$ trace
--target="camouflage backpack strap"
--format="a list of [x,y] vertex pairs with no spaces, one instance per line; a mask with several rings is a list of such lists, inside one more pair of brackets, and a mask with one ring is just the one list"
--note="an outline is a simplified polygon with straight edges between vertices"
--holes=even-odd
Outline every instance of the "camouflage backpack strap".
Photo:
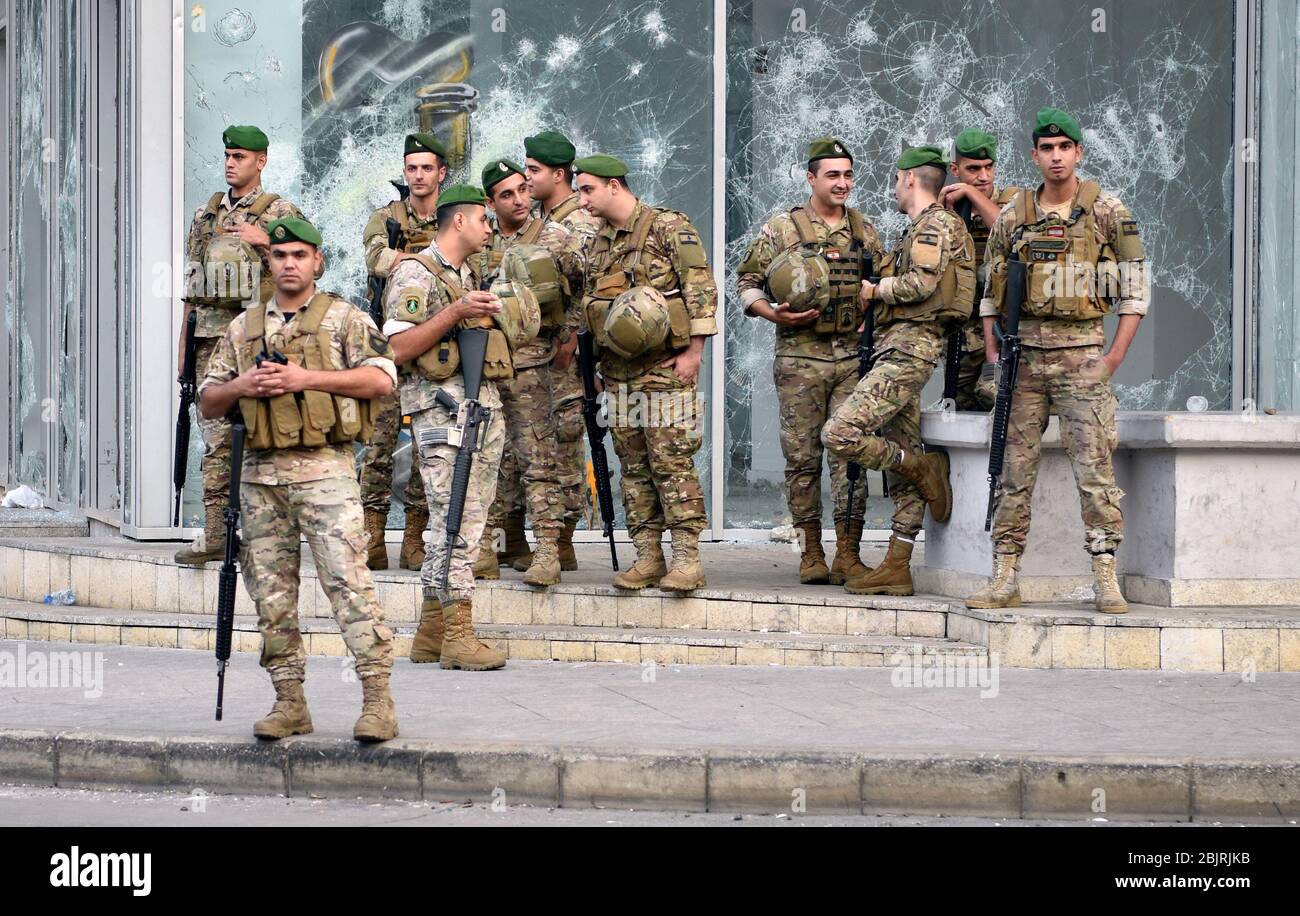
[[390,202],[388,208],[392,216],[404,230],[408,225],[410,220],[410,214],[405,201],[399,198]]
[[568,198],[552,211],[547,218],[557,222],[561,221],[566,217],[579,208],[579,201],[576,195]]
[[810,246],[815,246],[819,244],[818,238],[812,223],[803,207],[791,208],[790,215],[801,243]]
[[298,322],[298,326],[303,334],[316,334],[319,330],[323,318],[328,311],[334,299],[331,294],[324,292],[318,292],[311,300]]
[[1000,207],[1004,207],[1015,199],[1016,195],[1020,193],[1022,189],[1016,186],[1008,186],[999,191],[994,200]]
[[275,201],[279,199],[279,195],[272,193],[262,193],[254,202],[248,211],[255,221],[260,219],[265,212]]
[[853,208],[847,208],[847,212],[849,223],[851,236],[861,248],[866,249],[868,242],[868,238],[866,227],[865,220],[860,211]]
[[520,233],[516,240],[518,244],[534,245],[538,244],[538,240],[546,224],[546,219],[537,215],[524,232]]
[[262,302],[257,302],[244,310],[245,330],[245,338],[250,341],[262,338],[265,332],[266,303]]
[[1096,201],[1100,193],[1100,186],[1095,180],[1083,180],[1076,195],[1076,207],[1085,214],[1091,215]]
[[634,276],[640,265],[640,260],[654,222],[657,216],[663,211],[657,208],[647,206],[633,228],[631,236],[631,249],[634,253],[632,263],[630,268]]
[[207,204],[204,211],[205,216],[210,216],[215,217],[219,211],[220,205],[227,194],[224,192],[217,192],[212,195]]

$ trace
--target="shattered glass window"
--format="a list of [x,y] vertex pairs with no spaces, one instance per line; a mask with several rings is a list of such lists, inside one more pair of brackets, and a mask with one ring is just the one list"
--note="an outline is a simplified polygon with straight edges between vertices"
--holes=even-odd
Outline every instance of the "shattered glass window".
[[[784,464],[778,444],[777,404],[771,374],[773,325],[743,316],[735,294],[735,267],[766,218],[807,197],[803,152],[809,139],[832,134],[846,142],[857,160],[854,204],[869,217],[891,245],[906,225],[892,198],[893,163],[901,146],[948,141],[966,126],[983,127],[999,138],[998,186],[1039,184],[1030,156],[1029,125],[1037,108],[1049,104],[1074,112],[1084,129],[1082,176],[1096,179],[1131,208],[1140,226],[1153,285],[1150,312],[1113,384],[1123,409],[1182,409],[1189,396],[1201,395],[1213,409],[1227,409],[1231,398],[1232,87],[1234,6],[1212,0],[1162,0],[1107,8],[1010,0],[932,0],[822,3],[797,6],[771,0],[729,0],[728,7],[727,316],[728,527],[768,526],[786,515],[780,488]],[[868,526],[880,521],[885,505],[872,502]],[[823,481],[825,521],[830,521],[829,480]]]

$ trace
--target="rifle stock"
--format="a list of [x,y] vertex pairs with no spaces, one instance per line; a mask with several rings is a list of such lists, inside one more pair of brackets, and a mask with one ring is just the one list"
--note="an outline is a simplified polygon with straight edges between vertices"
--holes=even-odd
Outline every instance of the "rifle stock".
[[218,666],[218,686],[215,719],[222,721],[225,675],[230,657],[237,581],[237,566],[240,547],[239,530],[241,512],[239,498],[242,475],[242,459],[244,448],[246,429],[240,408],[236,405],[232,411],[232,437],[229,498],[224,513],[226,528],[226,547],[218,578],[218,597],[216,619],[215,652]]
[[174,498],[173,527],[179,526],[182,496],[187,474],[189,443],[191,431],[190,408],[195,403],[196,391],[196,377],[197,341],[196,336],[197,312],[192,309],[186,321],[186,335],[184,358],[180,381],[180,401],[175,430],[175,446],[173,476]]
[[460,354],[460,370],[464,379],[465,401],[459,405],[443,390],[439,390],[438,401],[455,415],[463,413],[460,443],[453,472],[446,519],[446,538],[441,575],[441,587],[444,592],[449,588],[451,556],[459,537],[465,501],[469,487],[474,455],[480,446],[481,431],[490,420],[490,411],[482,406],[478,400],[482,382],[488,335],[485,328],[465,328],[457,331],[457,341]]
[[1021,341],[1018,330],[1026,287],[1027,264],[1019,260],[1008,260],[1005,305],[1006,324],[1001,337],[999,361],[999,381],[993,413],[988,470],[989,494],[985,525],[985,530],[990,531],[997,502],[1002,494],[1001,476],[1003,471],[1009,420],[1021,353]]
[[599,422],[598,394],[595,382],[595,348],[593,335],[589,330],[578,334],[578,358],[583,387],[583,414],[592,460],[603,533],[609,544],[613,570],[618,571],[619,567],[614,538],[614,511],[608,457],[604,443],[606,430]]

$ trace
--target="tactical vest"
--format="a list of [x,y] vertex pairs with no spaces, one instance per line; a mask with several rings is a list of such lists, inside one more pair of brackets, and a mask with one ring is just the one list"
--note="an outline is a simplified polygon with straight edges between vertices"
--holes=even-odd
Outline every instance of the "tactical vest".
[[[973,218],[965,223],[974,243],[976,267],[977,273],[983,266],[986,249],[991,227],[985,224],[983,220]],[[1002,207],[1011,202],[1020,191],[1018,187],[1010,186],[997,193],[993,199],[995,203]]]
[[[632,229],[630,246],[615,254],[611,254],[611,241],[603,231],[596,236],[590,254],[590,265],[605,263],[603,274],[594,277],[591,291],[584,299],[584,312],[598,348],[606,347],[605,322],[614,301],[620,295],[636,286],[649,285],[649,278],[640,260],[654,221],[661,209],[647,206]],[[679,289],[663,293],[667,304],[669,332],[664,344],[633,360],[617,358],[620,366],[612,371],[625,380],[636,377],[690,343],[690,317]]]
[[479,276],[486,278],[494,277],[498,274],[507,251],[516,250],[527,266],[529,276],[527,281],[520,280],[532,290],[538,301],[542,320],[541,329],[543,333],[552,331],[562,326],[565,319],[566,305],[571,295],[567,280],[559,270],[552,255],[538,242],[548,220],[536,215],[527,228],[509,241],[502,238],[502,246],[484,249],[479,258]]
[[556,222],[560,222],[566,217],[575,211],[580,208],[580,201],[577,195],[573,195],[565,200],[550,213],[546,218]]
[[796,207],[789,212],[798,237],[798,244],[808,249],[814,249],[825,261],[829,269],[830,283],[830,299],[811,328],[817,333],[827,335],[854,332],[861,323],[862,317],[859,303],[860,283],[869,275],[871,265],[868,260],[866,227],[861,213],[853,208],[847,208],[851,239],[849,250],[843,251],[819,241],[811,220],[803,207]]
[[[920,302],[887,304],[878,300],[874,304],[875,324],[878,329],[897,321],[926,321],[947,322],[957,319],[964,320],[970,316],[973,305],[976,281],[973,246],[968,237],[966,246],[959,256],[950,257],[946,268],[932,294]],[[909,270],[912,264],[912,245],[907,243],[914,226],[908,229],[893,255],[882,268],[882,277],[901,276]]]
[[1097,267],[1102,262],[1116,260],[1111,245],[1099,242],[1093,209],[1101,188],[1094,180],[1081,181],[1070,217],[1064,221],[1054,212],[1034,222],[1035,191],[1027,188],[1016,195],[1014,206],[1015,219],[1010,229],[1012,256],[1029,263],[1027,289],[1022,312],[1027,317],[1083,321],[1102,317],[1110,311],[1110,299],[1099,296],[1097,290]]
[[[514,377],[512,351],[507,337],[490,317],[484,316],[455,326],[433,346],[420,355],[413,363],[414,370],[434,381],[445,381],[459,371],[459,347],[454,332],[459,328],[481,327],[488,329],[488,337],[483,377],[492,380],[507,380]],[[465,295],[466,291],[460,282],[458,274],[427,255],[415,254],[414,259],[420,262],[436,278],[444,283],[455,301]],[[435,317],[427,312],[417,321],[404,314],[403,319],[418,324]]]
[[436,233],[436,226],[415,227],[413,224],[415,220],[414,214],[405,200],[393,200],[389,205],[389,209],[395,219],[401,227],[401,236],[399,242],[400,250],[405,253],[419,253],[429,246],[434,240]]
[[[217,220],[221,203],[226,198],[226,192],[215,192],[209,200],[200,217],[200,248],[202,252],[199,265],[190,265],[190,269],[206,271],[207,249],[218,234]],[[251,259],[261,263],[260,282],[257,298],[259,302],[267,302],[274,295],[275,289],[265,258],[251,246],[247,246],[251,253]],[[187,299],[196,304],[236,310],[242,307],[242,299],[201,294],[191,296],[187,295]],[[272,193],[261,193],[247,210],[251,219],[245,220],[249,224],[258,224],[266,211],[280,197]],[[189,283],[207,282],[208,277],[191,277]]]
[[[240,398],[240,408],[245,422],[247,448],[259,450],[346,444],[355,441],[369,441],[380,405],[371,399],[359,399],[317,390],[305,390],[266,398]],[[339,361],[331,344],[331,332],[321,327],[322,320],[336,298],[326,293],[318,293],[294,320],[284,327],[290,332],[276,343],[264,341],[267,303],[256,303],[245,314],[245,339],[238,348],[237,361],[241,373],[255,367],[257,355],[278,350],[293,363],[315,371],[347,369]]]

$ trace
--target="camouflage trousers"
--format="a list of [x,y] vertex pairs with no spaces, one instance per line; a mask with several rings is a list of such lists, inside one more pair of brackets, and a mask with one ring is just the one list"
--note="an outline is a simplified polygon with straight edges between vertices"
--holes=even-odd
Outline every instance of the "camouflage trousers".
[[[883,471],[897,464],[901,451],[921,453],[920,404],[921,391],[935,370],[931,363],[898,350],[889,350],[877,358],[869,373],[862,378],[822,431],[821,442],[841,459],[855,461],[864,467]],[[893,473],[888,473],[889,494],[895,505],[892,528],[895,533],[911,538],[919,532],[924,521],[925,502],[915,484]]]
[[[859,362],[856,358],[821,360],[790,356],[777,356],[774,361],[773,374],[779,404],[780,442],[785,461],[785,494],[793,525],[822,524],[821,482],[824,449],[820,436],[823,426],[848,398],[857,384]],[[848,462],[832,452],[826,456],[831,478],[834,522],[839,523],[848,519]],[[865,508],[865,499],[856,498],[853,518],[862,520]]]
[[491,506],[487,523],[490,530],[501,528],[513,505],[513,493],[522,490],[528,515],[534,531],[554,537],[562,530],[564,515],[564,497],[558,480],[556,431],[552,412],[553,400],[550,365],[543,364],[535,367],[519,369],[513,379],[498,384],[505,424],[507,441],[498,475],[497,494]]
[[[376,418],[372,437],[361,451],[359,475],[362,503],[365,510],[379,512],[387,516],[391,503],[395,454],[400,436],[402,412],[398,395],[395,391],[391,396],[382,399],[380,412]],[[405,507],[423,507],[426,502],[423,481],[417,470],[417,463],[412,452],[411,470],[404,493]]]
[[[225,507],[229,498],[232,425],[226,417],[207,419],[198,414],[198,425],[204,444],[204,449],[200,465],[202,481],[202,500],[205,507]],[[196,378],[201,382],[206,375],[209,363],[221,338],[198,338],[196,350]]]
[[[993,399],[987,391],[979,390],[978,385],[981,371],[985,361],[985,352],[982,331],[982,318],[965,322],[960,332],[961,354],[958,366],[957,389],[955,397],[955,409],[961,411],[989,411],[993,406]],[[947,343],[945,338],[945,356]]]
[[995,553],[1023,554],[1030,526],[1031,502],[1041,455],[1041,439],[1052,411],[1059,416],[1061,441],[1073,467],[1081,503],[1081,512],[1085,530],[1085,550],[1092,554],[1113,552],[1123,540],[1123,519],[1120,504],[1124,493],[1115,483],[1112,455],[1118,441],[1115,418],[1117,400],[1109,386],[1109,371],[1102,360],[1101,345],[1047,349],[1026,347],[1022,351],[1010,416],[1002,483],[1004,492],[996,509],[992,530]]
[[306,537],[320,581],[349,651],[356,658],[356,674],[362,678],[390,671],[392,664],[392,633],[385,625],[366,560],[367,542],[357,482],[350,478],[329,478],[302,483],[271,485],[244,482],[241,488],[242,528],[242,560],[244,583],[257,607],[262,641],[261,665],[269,671],[273,681],[304,678],[306,658],[298,619],[300,552],[300,536]]
[[701,446],[703,417],[696,400],[698,396],[696,384],[683,384],[669,368],[657,367],[628,382],[606,384],[612,439],[620,464],[620,482],[628,532],[633,538],[642,533],[661,534],[665,529],[701,532],[707,526],[707,519],[703,494],[693,457]]
[[[446,526],[452,479],[458,448],[451,445],[417,447],[420,473],[424,482],[430,512],[429,545],[421,572],[424,598],[436,597],[444,603],[456,600],[472,600],[474,592],[473,564],[477,558],[479,546],[496,490],[497,477],[506,439],[505,421],[501,408],[494,408],[491,414],[480,448],[474,455],[470,479],[464,502],[458,539],[452,550],[447,591],[441,591],[441,577],[447,546]],[[453,425],[455,420],[441,404],[412,414],[412,434],[417,442],[422,431]],[[444,384],[444,389],[459,401],[463,396],[463,388]]]

